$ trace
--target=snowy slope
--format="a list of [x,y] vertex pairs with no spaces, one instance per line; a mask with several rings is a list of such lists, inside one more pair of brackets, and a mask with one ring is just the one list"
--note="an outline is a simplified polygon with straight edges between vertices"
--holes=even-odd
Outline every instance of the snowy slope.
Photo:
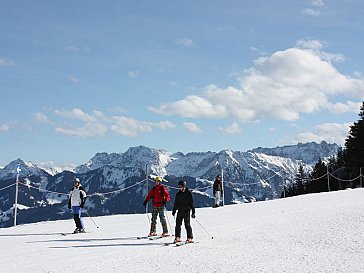
[[[364,203],[364,188],[330,193],[314,194],[284,199],[226,206],[218,209],[207,208],[197,209],[197,220],[214,236],[213,240],[196,221],[192,220],[193,231],[198,244],[187,245],[179,248],[161,245],[173,239],[167,238],[156,240],[136,240],[136,236],[147,234],[149,226],[146,214],[97,217],[93,218],[100,228],[96,228],[89,218],[85,218],[86,227],[90,233],[65,236],[60,236],[60,232],[73,230],[74,226],[72,220],[55,221],[24,225],[0,230],[1,248],[0,272],[16,273],[35,272],[39,273],[90,272],[99,273],[120,272],[277,272],[364,272],[364,262],[362,258],[364,253],[364,214],[362,210]],[[169,218],[172,223],[174,218],[169,214]]]

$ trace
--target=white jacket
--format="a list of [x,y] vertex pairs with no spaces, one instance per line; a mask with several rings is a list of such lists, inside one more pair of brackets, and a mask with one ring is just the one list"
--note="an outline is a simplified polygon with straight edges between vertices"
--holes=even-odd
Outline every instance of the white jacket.
[[82,187],[81,185],[77,188],[74,187],[70,192],[70,197],[69,197],[71,202],[71,206],[80,206],[82,202],[83,202],[86,197],[86,193]]

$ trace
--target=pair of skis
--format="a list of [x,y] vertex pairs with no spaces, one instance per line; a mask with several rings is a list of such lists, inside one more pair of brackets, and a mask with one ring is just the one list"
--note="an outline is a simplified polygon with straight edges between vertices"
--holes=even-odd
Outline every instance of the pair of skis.
[[143,236],[137,237],[138,240],[142,239],[146,239],[153,240],[165,238],[170,237],[170,235],[165,236],[159,235],[155,235],[157,236]]
[[[176,247],[182,246],[184,245],[194,243],[198,243],[193,241],[193,242],[182,241],[180,242],[170,242],[162,244],[165,246],[169,246],[172,245]],[[140,239],[144,239],[155,240],[164,238],[168,237],[172,237],[170,235],[166,236],[158,235],[154,236],[143,236],[137,237],[138,241]]]
[[193,242],[182,241],[180,242],[176,242],[164,243],[164,246],[168,246],[172,245],[176,247],[184,246],[185,245],[190,244],[194,244],[198,242],[191,241]]

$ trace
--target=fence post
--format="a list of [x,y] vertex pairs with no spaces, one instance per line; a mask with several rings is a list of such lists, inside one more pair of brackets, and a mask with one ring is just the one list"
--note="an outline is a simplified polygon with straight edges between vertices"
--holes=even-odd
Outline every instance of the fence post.
[[225,205],[224,196],[225,192],[224,185],[223,173],[223,169],[221,169],[221,175],[222,189],[222,201],[223,207]]
[[17,224],[17,211],[18,195],[19,178],[19,176],[21,169],[19,163],[17,166],[16,172],[17,170],[16,183],[15,197],[14,210],[14,226],[18,225]]
[[330,192],[330,180],[329,175],[330,177],[329,172],[329,168],[327,164],[327,178],[328,192]]
[[282,177],[283,183],[283,198],[286,198],[285,184],[285,176]]
[[[147,162],[145,171],[146,175],[146,193],[148,196],[149,186],[148,171],[148,164]],[[148,202],[146,205],[146,212],[148,215]]]

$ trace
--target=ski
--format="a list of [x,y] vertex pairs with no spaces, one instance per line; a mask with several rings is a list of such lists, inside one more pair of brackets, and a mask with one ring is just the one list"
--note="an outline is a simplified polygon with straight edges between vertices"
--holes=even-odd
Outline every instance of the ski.
[[168,237],[169,235],[164,237],[161,235],[157,235],[153,236],[141,236],[137,237],[138,240],[143,239],[147,239],[154,240],[156,239]]
[[68,233],[65,232],[59,234],[63,236],[74,235],[79,234],[90,233],[88,232],[78,232],[80,233],[67,232]]
[[174,242],[164,243],[164,246],[168,246],[173,245],[176,247],[181,246],[188,244],[199,243],[197,242],[191,242],[189,243],[185,241],[180,241],[182,242]]
[[175,243],[175,247],[178,247],[190,244],[194,244],[199,243],[194,241],[192,242],[188,242],[185,241],[181,242]]
[[157,236],[149,237],[150,240],[154,240],[159,239],[170,237],[171,235],[164,236],[160,235],[161,236]]

